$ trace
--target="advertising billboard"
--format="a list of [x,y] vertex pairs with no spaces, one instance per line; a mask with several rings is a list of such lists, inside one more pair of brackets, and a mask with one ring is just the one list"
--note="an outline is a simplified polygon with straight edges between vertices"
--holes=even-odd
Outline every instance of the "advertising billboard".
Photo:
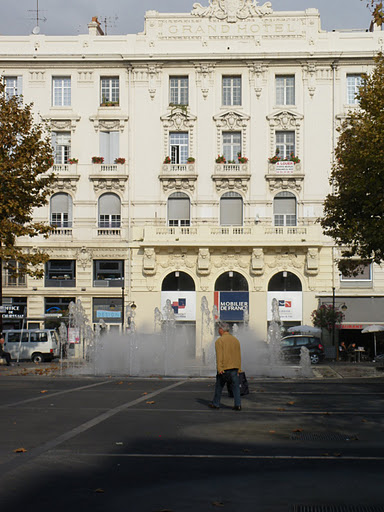
[[175,320],[180,321],[196,321],[196,292],[192,291],[165,291],[161,293],[161,311],[164,315],[164,308],[165,308],[167,299],[169,299],[171,303],[175,316]]
[[214,301],[219,313],[220,319],[225,321],[242,322],[244,319],[244,313],[249,311],[249,292],[241,292],[237,291],[227,292],[214,292]]
[[302,292],[295,292],[284,291],[280,292],[268,292],[267,298],[268,302],[267,307],[267,320],[270,321],[272,320],[272,302],[275,297],[278,301],[280,318],[283,321],[302,321]]

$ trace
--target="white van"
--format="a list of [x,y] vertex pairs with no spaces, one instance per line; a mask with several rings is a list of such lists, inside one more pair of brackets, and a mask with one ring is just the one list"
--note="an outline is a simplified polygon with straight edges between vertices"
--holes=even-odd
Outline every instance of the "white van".
[[4,350],[10,353],[12,360],[31,360],[36,363],[47,361],[52,361],[52,359],[59,356],[59,349],[60,345],[58,336],[55,330],[49,329],[33,329],[29,330],[12,330],[4,331],[4,335],[5,341],[4,346]]

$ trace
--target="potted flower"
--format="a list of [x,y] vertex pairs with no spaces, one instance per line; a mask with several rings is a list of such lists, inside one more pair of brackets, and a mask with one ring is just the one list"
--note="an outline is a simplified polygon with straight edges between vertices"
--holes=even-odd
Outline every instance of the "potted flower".
[[226,162],[226,157],[225,159],[224,155],[218,155],[218,157],[216,159],[216,163],[225,164]]
[[78,163],[78,159],[76,158],[69,158],[68,161],[68,163],[72,165],[72,164],[76,164]]
[[166,156],[163,163],[166,164],[170,164],[171,162],[171,158],[168,156]]
[[270,158],[269,157],[269,162],[273,164],[274,164],[281,160],[281,159],[279,155],[279,151],[280,153],[279,149],[276,149],[276,152],[274,156]]
[[97,164],[102,164],[104,162],[104,158],[102,157],[101,157],[96,156],[92,157],[92,163]]
[[125,158],[119,158],[121,157],[117,158],[116,158],[114,162],[116,164],[125,164],[125,160],[126,162]]
[[187,163],[190,164],[194,163],[195,162],[195,158],[193,157],[188,157],[187,159]]
[[300,159],[296,156],[295,156],[293,152],[291,152],[289,158],[288,156],[285,160],[294,162],[295,163],[300,163]]
[[248,162],[248,158],[241,155],[240,151],[238,154],[238,161],[239,163],[243,163],[243,164]]

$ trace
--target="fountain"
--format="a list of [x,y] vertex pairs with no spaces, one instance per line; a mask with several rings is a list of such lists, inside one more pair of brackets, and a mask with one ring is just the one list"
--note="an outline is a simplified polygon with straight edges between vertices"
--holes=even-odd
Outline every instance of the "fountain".
[[[79,334],[80,346],[84,351],[86,363],[80,373],[92,372],[96,375],[121,375],[128,374],[132,376],[198,376],[203,377],[214,376],[216,372],[215,343],[215,324],[220,318],[215,305],[210,312],[207,298],[203,296],[201,302],[201,329],[200,344],[193,352],[193,357],[189,351],[186,326],[177,323],[171,301],[167,300],[162,312],[157,307],[154,311],[153,333],[137,333],[135,321],[135,310],[127,305],[126,312],[126,333],[122,335],[113,333],[101,334],[103,329],[101,323],[97,324],[94,333],[89,325],[81,304],[70,304],[70,326]],[[244,310],[244,321],[234,325],[233,332],[240,340],[242,353],[242,366],[248,377],[311,377],[312,372],[308,353],[302,352],[300,367],[285,364],[281,359],[280,351],[281,341],[281,323],[279,313],[278,301],[274,299],[272,303],[272,319],[268,331],[268,338],[266,342],[248,327],[249,313]]]

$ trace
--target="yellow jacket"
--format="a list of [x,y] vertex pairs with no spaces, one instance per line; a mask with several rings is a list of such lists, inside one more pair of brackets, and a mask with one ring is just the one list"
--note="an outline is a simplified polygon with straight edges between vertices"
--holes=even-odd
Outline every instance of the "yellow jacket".
[[239,340],[235,337],[227,332],[224,332],[222,336],[216,340],[215,345],[216,352],[217,372],[219,373],[225,370],[234,368],[241,369],[241,352]]

